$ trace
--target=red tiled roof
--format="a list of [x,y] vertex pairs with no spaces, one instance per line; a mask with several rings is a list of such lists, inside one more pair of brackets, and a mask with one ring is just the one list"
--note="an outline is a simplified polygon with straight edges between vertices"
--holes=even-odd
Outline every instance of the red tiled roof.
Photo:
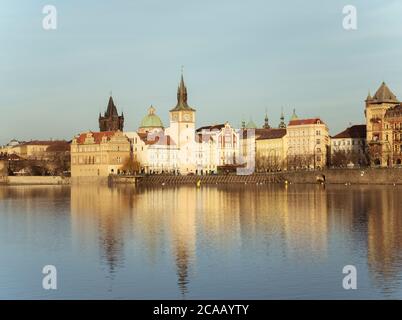
[[275,139],[281,138],[286,135],[286,129],[281,129],[283,128],[277,129],[278,128],[274,128],[272,129],[268,129],[257,138],[256,139],[256,140],[260,140]]
[[366,125],[355,125],[350,127],[338,134],[332,137],[333,139],[350,138],[365,138],[366,136]]
[[260,128],[256,128],[258,129],[243,129],[242,132],[242,138],[244,139],[251,138],[251,135],[249,138],[248,134],[248,131],[254,131],[254,137],[257,139],[261,136],[268,133],[268,132],[273,129]]
[[292,120],[289,122],[289,126],[296,125],[305,125],[314,124],[318,124],[318,120],[321,124],[326,124],[319,118],[312,118],[310,119],[302,119]]
[[77,143],[79,144],[83,144],[84,143],[86,139],[88,134],[90,133],[94,139],[95,143],[98,144],[101,142],[103,137],[107,137],[107,139],[109,139],[116,133],[113,131],[105,131],[103,132],[93,132],[81,133],[77,139]]
[[62,141],[51,145],[45,150],[48,152],[65,152],[70,151],[70,143],[66,141]]

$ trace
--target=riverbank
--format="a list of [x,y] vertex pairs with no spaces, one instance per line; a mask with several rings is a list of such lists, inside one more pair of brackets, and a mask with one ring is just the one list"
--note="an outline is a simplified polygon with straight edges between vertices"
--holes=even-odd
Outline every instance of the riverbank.
[[402,168],[375,169],[371,168],[363,169],[329,169],[317,171],[298,171],[267,173],[262,173],[244,176],[232,174],[228,175],[211,175],[201,176],[191,175],[185,176],[163,175],[137,176],[122,176],[98,177],[81,177],[73,178],[54,176],[0,176],[0,185],[58,185],[81,184],[122,184],[159,186],[168,185],[180,185],[199,184],[203,185],[236,184],[259,184],[282,183],[305,184],[313,184],[325,182],[327,184],[355,184],[378,185],[402,185]]
[[[145,185],[169,185],[192,184],[210,185],[223,184],[258,184],[281,183],[308,184],[313,184],[325,182],[327,184],[356,184],[379,185],[393,185],[402,184],[402,169],[378,169],[367,168],[363,169],[329,169],[317,171],[297,171],[255,174],[246,176],[234,175],[187,176],[179,176],[159,175],[143,177],[138,180],[138,184]],[[115,178],[119,181],[119,176]]]

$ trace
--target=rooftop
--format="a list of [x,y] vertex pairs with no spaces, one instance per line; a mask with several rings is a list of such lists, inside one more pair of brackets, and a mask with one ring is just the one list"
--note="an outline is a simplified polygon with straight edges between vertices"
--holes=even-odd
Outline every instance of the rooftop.
[[305,125],[322,124],[326,124],[319,118],[312,118],[310,119],[298,119],[292,120],[289,122],[289,126]]
[[375,94],[374,97],[371,98],[370,94],[368,95],[367,100],[368,102],[375,103],[381,103],[388,102],[395,103],[399,102],[397,98],[385,83],[383,81],[381,85]]
[[82,144],[85,143],[86,139],[89,137],[93,137],[96,144],[100,144],[102,140],[103,137],[106,137],[108,141],[115,133],[114,131],[93,132],[91,130],[90,132],[82,133],[78,136],[77,141],[78,144]]
[[268,129],[259,136],[256,140],[264,140],[273,139],[277,139],[281,138],[285,136],[287,131],[286,132],[286,129],[279,128],[281,129],[273,128],[272,129]]
[[356,139],[361,138],[359,139],[366,138],[366,125],[355,125],[353,126],[352,126],[343,131],[332,137],[332,139],[355,138]]

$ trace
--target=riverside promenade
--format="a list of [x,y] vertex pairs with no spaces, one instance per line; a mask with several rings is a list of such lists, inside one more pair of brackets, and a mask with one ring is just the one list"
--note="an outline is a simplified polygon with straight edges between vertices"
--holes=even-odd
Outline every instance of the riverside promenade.
[[122,184],[128,184],[135,183],[141,185],[148,185],[153,186],[197,184],[205,185],[228,184],[258,184],[281,183],[310,184],[322,183],[331,184],[355,184],[402,185],[402,168],[392,168],[383,169],[365,168],[363,169],[330,169],[315,171],[297,171],[266,173],[257,173],[250,175],[238,175],[234,174],[222,175],[206,175],[202,176],[194,175],[179,176],[173,175],[152,175],[136,177],[131,178],[118,176],[111,176],[109,180],[111,183]]
[[402,168],[389,168],[385,169],[369,168],[362,169],[329,169],[313,171],[296,171],[268,173],[257,173],[250,175],[238,175],[234,174],[222,175],[206,175],[202,176],[194,175],[158,175],[130,176],[112,175],[108,177],[87,177],[73,178],[53,176],[0,176],[0,185],[58,185],[81,184],[104,184],[115,185],[119,184],[134,185],[160,186],[169,185],[198,185],[252,184],[288,183],[292,184],[314,184],[318,183],[333,184],[353,184],[376,185],[402,185]]

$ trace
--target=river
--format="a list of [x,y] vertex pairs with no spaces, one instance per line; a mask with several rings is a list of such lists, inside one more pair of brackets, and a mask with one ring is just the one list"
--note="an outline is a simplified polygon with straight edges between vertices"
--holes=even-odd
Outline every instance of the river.
[[[111,188],[99,185],[67,186],[0,186],[0,299],[259,299],[387,299],[402,298],[402,186],[288,185],[246,185],[224,186],[136,187],[128,185]],[[54,265],[57,270],[57,290],[44,290],[42,286],[42,270],[45,265]],[[357,271],[357,290],[345,290],[341,284],[345,275],[341,272],[346,265],[355,266]]]

